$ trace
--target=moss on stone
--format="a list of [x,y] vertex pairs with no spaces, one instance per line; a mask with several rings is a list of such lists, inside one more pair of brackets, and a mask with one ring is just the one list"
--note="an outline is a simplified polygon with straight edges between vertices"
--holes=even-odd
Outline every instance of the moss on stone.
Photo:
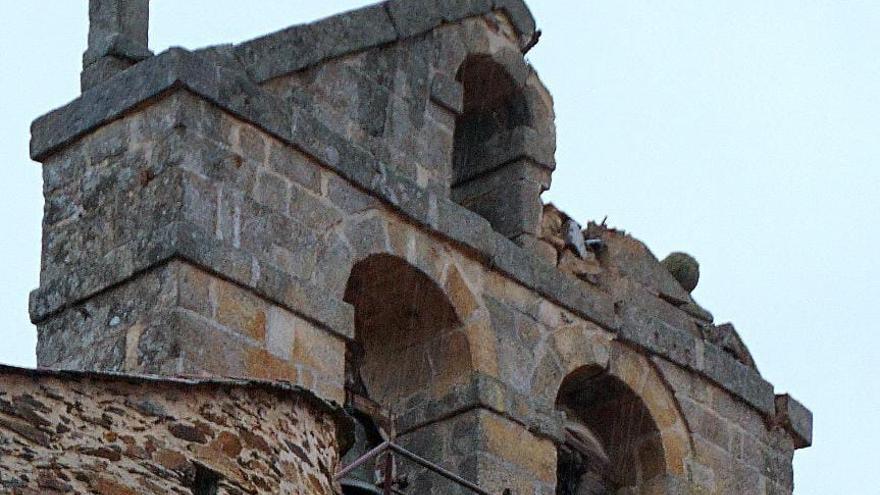
[[687,292],[692,292],[696,287],[699,281],[700,272],[697,260],[690,255],[682,252],[673,252],[661,262],[663,265],[681,285]]

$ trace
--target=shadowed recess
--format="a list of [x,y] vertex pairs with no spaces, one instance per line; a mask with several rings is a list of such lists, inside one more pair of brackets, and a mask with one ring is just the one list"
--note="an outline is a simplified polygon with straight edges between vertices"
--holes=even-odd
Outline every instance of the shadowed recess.
[[402,413],[408,400],[420,396],[449,381],[466,375],[471,366],[466,336],[458,330],[460,322],[453,307],[441,289],[426,275],[403,260],[389,255],[374,255],[358,263],[352,271],[346,290],[345,300],[355,307],[356,342],[351,350],[348,365],[349,388],[396,413]]
[[625,384],[599,367],[587,366],[574,371],[562,383],[556,401],[557,409],[566,413],[566,442],[559,447],[557,474],[558,478],[557,495],[575,495],[612,493],[616,489],[641,487],[666,471],[665,460],[659,430],[642,400]]

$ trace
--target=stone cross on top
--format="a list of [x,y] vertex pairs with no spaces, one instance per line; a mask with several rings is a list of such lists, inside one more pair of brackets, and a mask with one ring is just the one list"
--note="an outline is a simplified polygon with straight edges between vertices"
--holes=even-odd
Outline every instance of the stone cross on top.
[[106,80],[134,64],[151,56],[152,52],[148,48],[149,12],[149,0],[89,0],[89,15],[90,23],[87,49],[83,56],[83,70],[81,76],[81,87],[84,91]]

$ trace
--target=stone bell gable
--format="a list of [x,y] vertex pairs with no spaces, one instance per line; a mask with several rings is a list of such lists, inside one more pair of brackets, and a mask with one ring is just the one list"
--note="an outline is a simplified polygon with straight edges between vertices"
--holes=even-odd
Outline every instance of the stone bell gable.
[[[89,46],[83,59],[82,96],[33,122],[30,154],[43,165],[45,207],[40,285],[31,295],[30,312],[39,334],[37,356],[40,367],[137,374],[221,376],[289,382],[346,407],[360,422],[358,440],[343,463],[390,434],[402,445],[495,493],[737,493],[791,493],[793,451],[811,444],[810,411],[765,381],[732,325],[720,325],[690,296],[700,271],[694,259],[680,254],[660,262],[640,241],[602,224],[580,222],[541,200],[556,166],[553,99],[524,57],[539,38],[531,12],[521,0],[392,0],[238,44],[152,54],[147,48],[148,0],[91,0]],[[452,488],[420,471],[408,472],[411,493],[450,493]]]

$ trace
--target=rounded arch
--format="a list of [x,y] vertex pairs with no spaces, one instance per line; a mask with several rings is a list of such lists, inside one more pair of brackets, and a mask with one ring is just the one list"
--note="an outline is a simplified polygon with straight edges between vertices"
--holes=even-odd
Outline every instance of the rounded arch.
[[468,376],[472,368],[467,337],[461,330],[462,323],[444,290],[425,274],[401,258],[386,254],[375,254],[354,264],[346,289],[345,301],[353,305],[355,310],[355,342],[351,344],[348,377],[350,390],[371,400],[396,413],[400,413],[432,392],[436,384]]
[[486,164],[486,147],[491,146],[493,140],[500,140],[517,128],[531,125],[531,115],[521,89],[521,83],[503,66],[488,55],[476,55],[467,58],[457,73],[457,80],[461,83],[463,90],[463,110],[456,120],[453,142],[452,188],[486,171],[491,165]]
[[555,130],[552,98],[533,70],[525,61],[521,53],[508,47],[493,52],[477,51],[466,54],[455,74],[455,78],[462,86],[462,110],[456,119],[453,141],[452,188],[498,166],[498,157],[493,156],[495,149],[508,147],[516,141],[516,136],[530,130],[540,136],[544,142],[551,141],[555,150]]
[[[606,471],[612,483],[622,486],[632,482],[648,483],[662,474],[684,477],[687,458],[692,456],[693,449],[685,420],[671,391],[650,360],[639,352],[611,339],[600,330],[581,325],[571,325],[557,330],[550,339],[548,354],[536,370],[534,382],[542,384],[542,390],[532,390],[545,401],[565,413],[569,420],[569,429],[582,425],[581,437],[588,431],[607,457],[610,470]],[[560,449],[560,462],[568,455]]]
[[454,75],[462,86],[462,109],[455,119],[449,184],[451,199],[487,219],[495,230],[509,238],[517,238],[525,234],[535,236],[539,233],[542,210],[541,194],[549,188],[555,161],[556,140],[552,99],[519,51],[490,45],[491,52],[478,51],[467,54]]
[[641,398],[624,382],[601,367],[584,366],[567,375],[560,387],[555,403],[557,409],[565,413],[565,442],[559,446],[558,475],[559,493],[573,495],[587,489],[587,493],[643,486],[667,471],[659,428]]
[[[411,225],[372,211],[351,216],[337,230],[341,243],[338,251],[347,254],[336,268],[347,271],[342,298],[354,308],[354,339],[347,344],[345,366],[346,401],[357,419],[356,440],[351,450],[345,453],[344,462],[350,463],[376,446],[392,431],[400,443],[418,454],[429,456],[428,445],[418,441],[437,427],[435,420],[446,414],[449,395],[488,367],[486,363],[496,361],[493,347],[480,344],[486,339],[484,320],[488,320],[474,272],[462,268],[466,262],[437,240]],[[368,479],[371,472],[360,473]]]
[[[481,295],[480,276],[465,266],[468,262],[455,255],[438,240],[407,223],[384,217],[375,211],[353,215],[329,236],[328,243],[319,254],[315,272],[330,275],[320,281],[341,299],[350,303],[351,294],[346,294],[352,275],[358,266],[371,258],[386,256],[403,262],[429,280],[430,284],[440,289],[451,306],[461,324],[460,329],[467,338],[467,346],[473,371],[498,376],[498,365],[494,335],[488,313]],[[440,382],[435,392],[448,391],[454,383]]]

